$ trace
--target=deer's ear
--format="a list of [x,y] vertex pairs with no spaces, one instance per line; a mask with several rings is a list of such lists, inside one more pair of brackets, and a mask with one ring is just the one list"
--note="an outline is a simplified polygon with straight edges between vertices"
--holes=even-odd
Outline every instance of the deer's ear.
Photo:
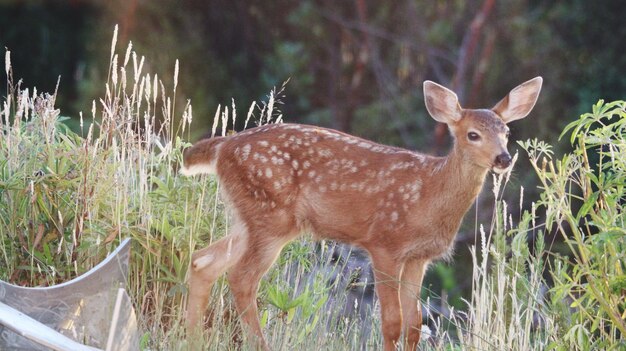
[[521,84],[512,90],[508,95],[495,105],[492,110],[500,116],[504,121],[506,123],[526,117],[530,112],[534,106],[538,98],[542,85],[543,77],[537,77]]
[[423,83],[425,104],[429,113],[436,121],[448,124],[459,121],[462,115],[462,110],[459,104],[457,95],[450,90],[436,83],[427,80]]

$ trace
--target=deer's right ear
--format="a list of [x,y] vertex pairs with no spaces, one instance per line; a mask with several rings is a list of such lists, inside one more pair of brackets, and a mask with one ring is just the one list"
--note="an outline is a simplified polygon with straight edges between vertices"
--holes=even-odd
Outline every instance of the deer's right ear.
[[462,116],[462,110],[459,104],[457,95],[450,90],[436,83],[427,80],[423,83],[425,104],[429,113],[436,121],[448,124],[450,123],[459,121]]

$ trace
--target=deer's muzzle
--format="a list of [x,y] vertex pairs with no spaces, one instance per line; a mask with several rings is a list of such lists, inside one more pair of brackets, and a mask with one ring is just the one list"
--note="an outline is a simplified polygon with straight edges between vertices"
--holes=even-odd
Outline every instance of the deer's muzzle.
[[502,153],[497,156],[496,157],[494,161],[494,166],[495,168],[504,169],[508,168],[511,164],[512,163],[512,159],[509,153],[507,152],[503,152],[505,153]]

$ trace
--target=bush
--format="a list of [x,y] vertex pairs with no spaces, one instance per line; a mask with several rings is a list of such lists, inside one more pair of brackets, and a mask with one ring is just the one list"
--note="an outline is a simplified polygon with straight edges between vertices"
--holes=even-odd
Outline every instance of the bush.
[[557,256],[551,271],[555,286],[551,289],[551,303],[559,324],[559,341],[552,343],[550,348],[561,350],[620,349],[626,345],[623,338],[626,334],[626,284],[626,210],[626,101],[617,101],[606,104],[600,100],[593,108],[592,113],[583,114],[580,119],[569,124],[562,133],[561,137],[571,132],[570,140],[575,150],[559,159],[553,159],[549,145],[534,140],[522,143],[541,182],[542,192],[538,205],[546,211],[546,229],[559,232],[569,248],[570,257]]

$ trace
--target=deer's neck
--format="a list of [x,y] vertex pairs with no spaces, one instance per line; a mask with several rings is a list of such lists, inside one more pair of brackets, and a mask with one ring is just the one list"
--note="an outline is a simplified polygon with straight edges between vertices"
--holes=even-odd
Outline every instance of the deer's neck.
[[432,188],[440,195],[436,197],[438,206],[449,220],[460,222],[462,218],[471,206],[481,190],[485,180],[488,169],[477,166],[466,158],[462,151],[455,146],[447,157],[440,159],[441,164],[436,168],[431,179],[432,181]]

